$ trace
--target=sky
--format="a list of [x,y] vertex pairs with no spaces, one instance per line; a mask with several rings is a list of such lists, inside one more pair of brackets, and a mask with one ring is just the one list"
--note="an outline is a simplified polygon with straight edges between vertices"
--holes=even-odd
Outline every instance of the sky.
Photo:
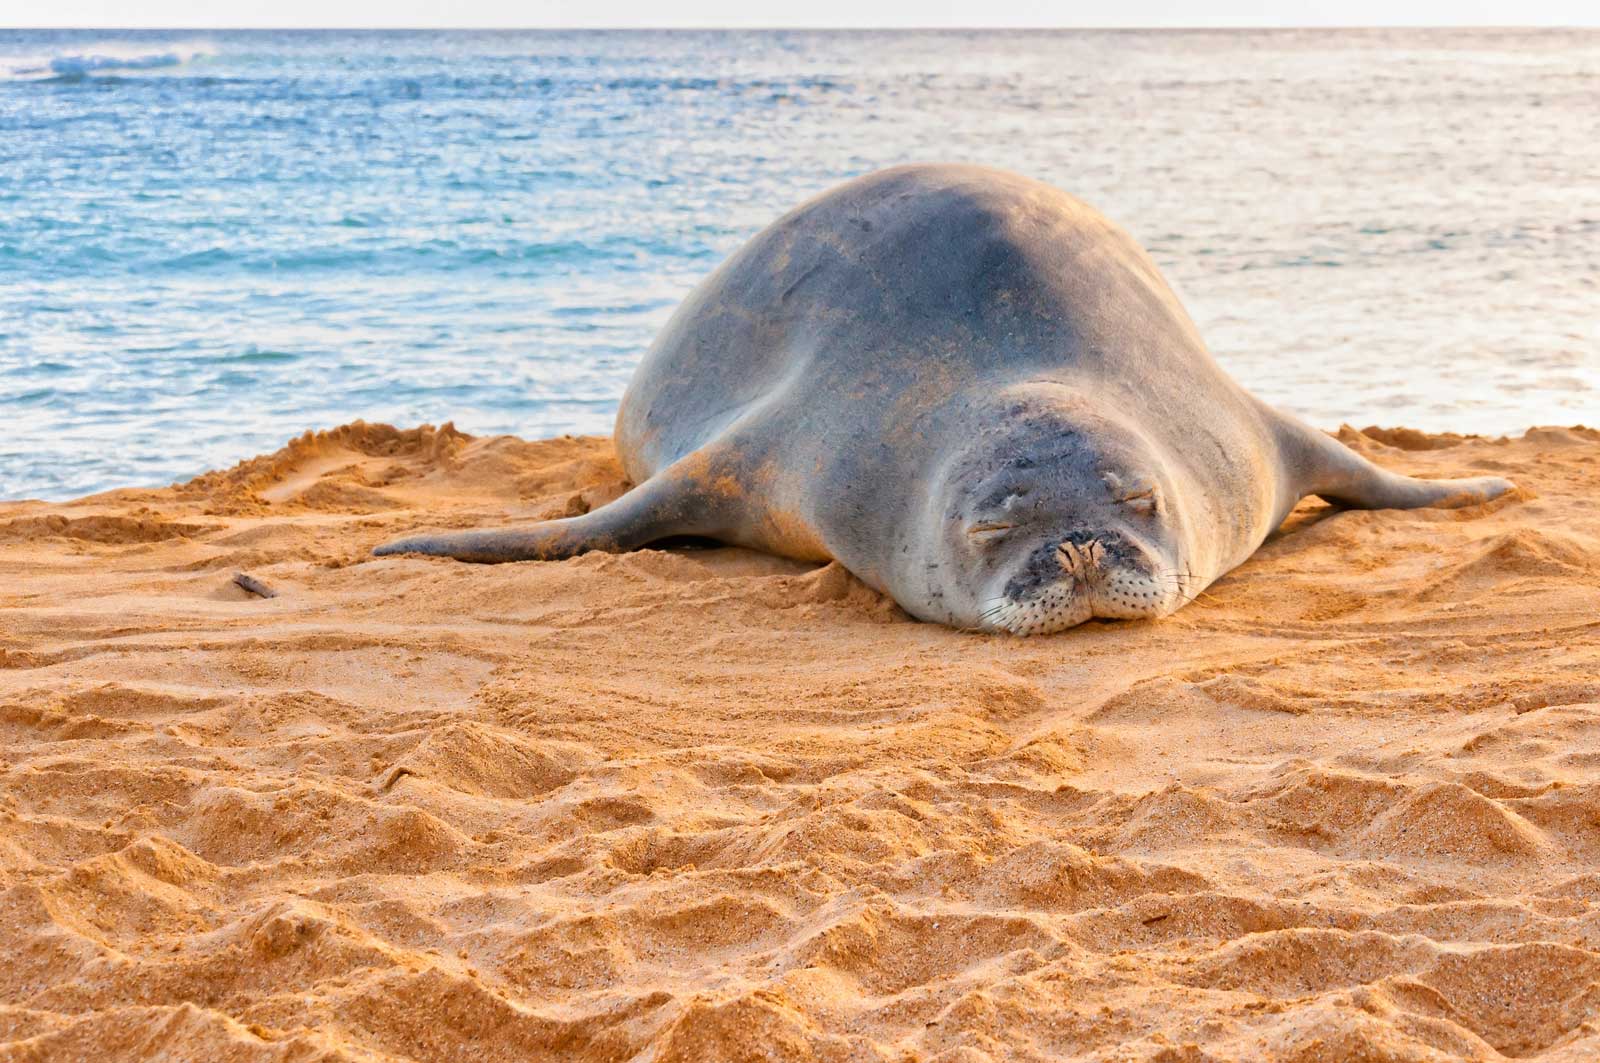
[[1600,0],[1185,0],[767,0],[230,0],[48,0],[0,0],[0,26],[236,28],[240,27],[679,27],[824,26],[835,27],[974,26],[1263,26],[1391,25],[1600,26]]

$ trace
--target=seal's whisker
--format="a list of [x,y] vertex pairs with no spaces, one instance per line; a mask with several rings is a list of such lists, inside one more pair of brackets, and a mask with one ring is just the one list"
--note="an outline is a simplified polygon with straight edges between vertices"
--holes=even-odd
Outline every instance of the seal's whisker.
[[1009,602],[1003,600],[996,604],[991,606],[981,611],[979,615],[979,623],[989,623],[1002,616],[1008,611]]
[[1202,599],[1213,602],[1218,601],[1216,597],[1211,595],[1204,591],[1197,591],[1190,593],[1186,592],[1185,588],[1180,585],[1172,585],[1177,597],[1186,604]]

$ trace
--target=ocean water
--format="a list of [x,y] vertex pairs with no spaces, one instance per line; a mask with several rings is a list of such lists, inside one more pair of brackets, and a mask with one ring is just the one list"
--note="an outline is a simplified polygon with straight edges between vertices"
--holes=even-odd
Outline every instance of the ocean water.
[[0,498],[61,498],[114,486],[166,483],[273,448],[300,431],[361,418],[406,424],[451,420],[468,432],[607,432],[632,366],[678,299],[744,239],[797,202],[851,176],[903,161],[950,160],[998,165],[1049,180],[1096,205],[1144,241],[1179,290],[1221,362],[1257,394],[1326,427],[1345,422],[1487,432],[1600,419],[1600,34],[1550,31],[1295,31],[1291,32],[567,33],[0,32]]

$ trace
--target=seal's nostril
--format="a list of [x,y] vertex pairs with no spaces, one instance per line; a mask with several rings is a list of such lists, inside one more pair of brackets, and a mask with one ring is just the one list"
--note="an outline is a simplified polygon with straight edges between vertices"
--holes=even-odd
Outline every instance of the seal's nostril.
[[1069,539],[1059,544],[1056,549],[1058,558],[1066,570],[1078,576],[1104,567],[1107,555],[1104,546],[1099,540],[1092,538],[1085,538],[1082,542],[1076,543]]

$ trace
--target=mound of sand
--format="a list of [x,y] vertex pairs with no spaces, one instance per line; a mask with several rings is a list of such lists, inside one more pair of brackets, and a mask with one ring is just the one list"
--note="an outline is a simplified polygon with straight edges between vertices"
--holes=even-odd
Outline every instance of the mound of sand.
[[[367,555],[373,544],[419,526],[455,528],[586,511],[625,488],[606,440],[569,438],[537,442],[354,424],[175,488],[0,506],[0,1054],[6,1060],[1048,1060],[1594,1060],[1600,1048],[1600,432],[1544,428],[1510,441],[1345,429],[1341,438],[1386,464],[1420,475],[1507,474],[1523,495],[1469,511],[1339,512],[1308,502],[1255,558],[1173,619],[1097,625],[1034,640],[966,635],[915,622],[844,572],[732,550],[659,552],[493,567]],[[279,593],[263,599],[233,582],[242,571]]]

